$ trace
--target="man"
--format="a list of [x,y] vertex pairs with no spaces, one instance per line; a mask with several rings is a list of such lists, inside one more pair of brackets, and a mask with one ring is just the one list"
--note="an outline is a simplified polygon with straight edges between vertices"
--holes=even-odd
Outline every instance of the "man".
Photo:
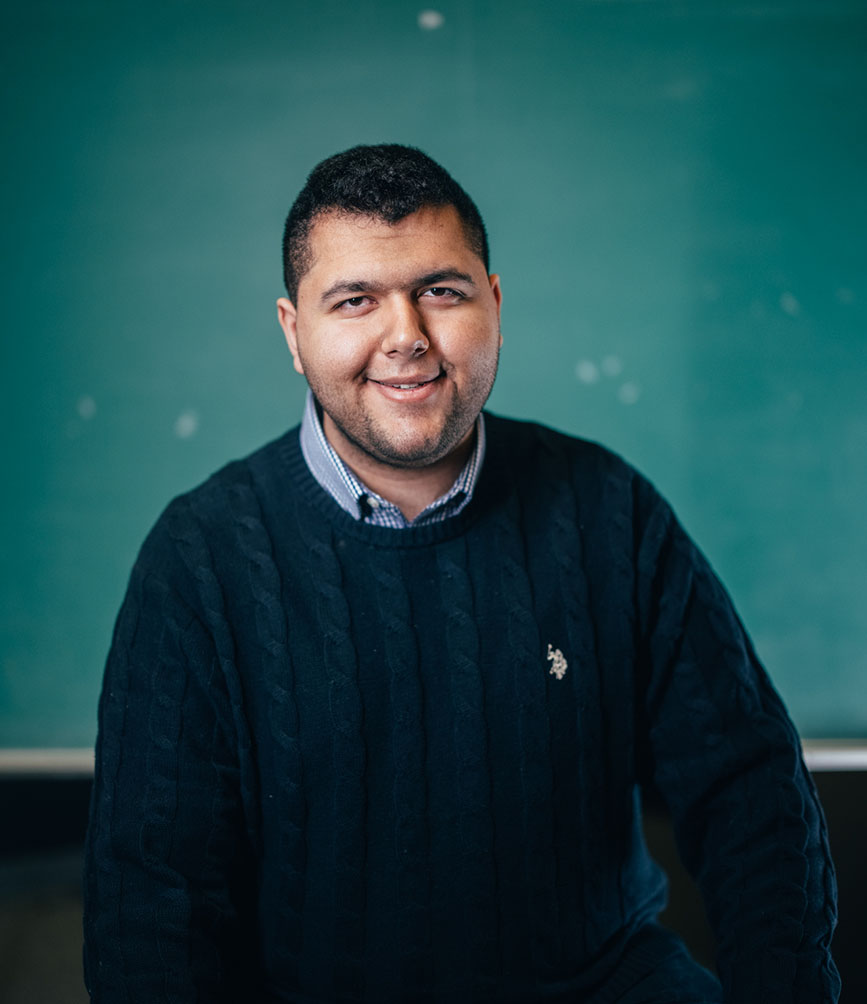
[[[831,1002],[839,983],[828,948],[835,917],[835,890],[821,810],[800,756],[798,739],[719,582],[649,482],[604,449],[535,425],[481,414],[497,369],[501,291],[489,268],[485,229],[473,202],[437,164],[413,148],[356,147],[317,166],[289,214],[283,243],[287,294],[277,309],[295,365],[311,389],[302,425],[170,504],[142,548],[115,631],[103,692],[87,861],[86,974],[95,1001],[660,1002]],[[653,783],[671,809],[684,859],[701,885],[718,942],[722,988],[656,920],[664,901],[664,879],[641,840],[639,787]]]

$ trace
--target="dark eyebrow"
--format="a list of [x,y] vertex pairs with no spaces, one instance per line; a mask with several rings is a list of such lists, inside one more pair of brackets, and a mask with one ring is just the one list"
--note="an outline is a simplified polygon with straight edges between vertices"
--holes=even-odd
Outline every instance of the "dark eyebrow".
[[436,285],[440,283],[451,281],[457,281],[467,283],[475,288],[475,282],[469,274],[453,269],[449,269],[430,273],[420,277],[411,284],[413,288],[424,286]]
[[359,294],[372,289],[371,284],[366,284],[358,280],[342,280],[333,284],[324,291],[320,298],[320,304],[324,304],[337,295],[352,294]]
[[[463,282],[475,288],[476,284],[470,275],[456,269],[443,269],[414,278],[406,284],[404,288],[411,289],[439,284],[445,282]],[[356,280],[341,280],[333,284],[324,291],[320,298],[320,304],[324,304],[339,295],[356,295],[368,292],[378,293],[382,291],[382,287],[375,283]]]

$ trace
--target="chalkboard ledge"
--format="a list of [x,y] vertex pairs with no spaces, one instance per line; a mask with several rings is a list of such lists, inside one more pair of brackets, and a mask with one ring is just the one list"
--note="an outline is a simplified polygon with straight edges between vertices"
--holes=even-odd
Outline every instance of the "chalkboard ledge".
[[[94,759],[93,749],[85,748],[0,748],[0,776],[11,777],[89,777],[93,775]],[[857,771],[867,771],[867,740],[804,740],[803,747],[805,761],[811,772]]]
[[0,775],[8,777],[56,777],[83,778],[92,776],[94,768],[94,751],[90,748],[0,748]]

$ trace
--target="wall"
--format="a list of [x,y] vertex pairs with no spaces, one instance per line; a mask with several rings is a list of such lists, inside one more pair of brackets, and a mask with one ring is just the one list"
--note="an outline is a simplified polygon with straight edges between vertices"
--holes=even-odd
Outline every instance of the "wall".
[[308,170],[321,157],[357,142],[395,140],[419,145],[444,162],[476,197],[489,224],[495,269],[503,276],[505,348],[491,408],[603,440],[642,467],[667,494],[722,575],[801,729],[809,736],[863,738],[867,732],[867,615],[863,587],[867,556],[867,394],[865,243],[867,229],[866,8],[862,2],[579,2],[551,5],[482,0],[442,3],[437,17],[401,0],[298,2],[36,0],[5,11],[2,38],[4,144],[2,446],[7,485],[0,499],[0,748],[88,747],[92,744],[101,667],[128,571],[142,537],[168,498],[297,421],[303,396],[275,322],[282,218]]

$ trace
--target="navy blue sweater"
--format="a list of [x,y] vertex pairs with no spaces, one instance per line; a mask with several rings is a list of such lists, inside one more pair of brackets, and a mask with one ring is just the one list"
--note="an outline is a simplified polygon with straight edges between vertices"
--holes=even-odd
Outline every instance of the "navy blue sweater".
[[639,783],[653,782],[672,811],[682,856],[703,890],[718,942],[720,978],[731,1002],[832,1002],[839,982],[828,949],[835,916],[835,889],[821,810],[801,759],[797,736],[719,582],[655,490],[628,465],[601,448],[537,426],[488,417],[488,451],[476,494],[463,513],[442,523],[397,531],[354,522],[316,483],[302,460],[296,429],[171,503],[141,550],[116,627],[104,683],[87,859],[85,974],[95,1001],[581,1001],[617,968],[632,935],[655,918],[665,899],[665,881],[641,839]]

